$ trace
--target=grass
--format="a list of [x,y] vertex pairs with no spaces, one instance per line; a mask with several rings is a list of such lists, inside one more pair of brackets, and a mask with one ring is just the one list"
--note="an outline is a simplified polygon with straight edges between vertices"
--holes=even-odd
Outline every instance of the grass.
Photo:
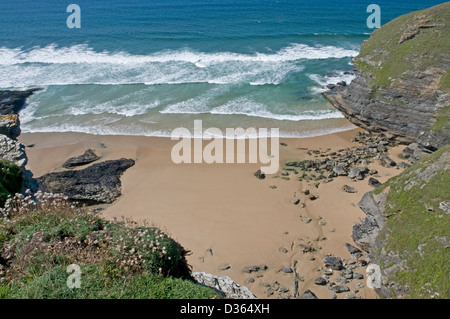
[[438,113],[435,119],[435,122],[432,128],[433,129],[431,130],[436,132],[441,131],[450,127],[450,105],[448,105],[438,111]]
[[[0,298],[38,298],[71,299],[122,298],[183,299],[217,298],[221,296],[213,290],[196,284],[190,276],[190,269],[185,259],[186,251],[175,241],[156,227],[145,225],[138,225],[129,221],[108,221],[96,216],[86,213],[60,197],[39,193],[35,204],[29,204],[31,197],[20,196],[8,202],[8,206],[1,210],[4,216],[0,218],[0,246],[2,253],[0,260]],[[81,269],[81,288],[69,288],[66,283],[69,275],[66,271],[68,266],[76,263]]]
[[[359,56],[355,58],[355,64],[363,71],[371,72],[370,82],[374,88],[387,88],[397,79],[401,79],[409,70],[423,71],[432,66],[441,66],[443,61],[450,50],[450,39],[448,36],[450,29],[448,22],[450,19],[450,3],[445,3],[428,9],[414,12],[400,17],[388,23],[381,28],[373,32],[369,40],[362,44]],[[434,28],[428,28],[420,29],[419,33],[412,39],[399,44],[399,40],[409,26],[413,24],[414,18],[422,15],[425,14],[431,18],[430,24],[434,24]],[[443,79],[443,84],[440,89],[449,89],[448,74]]]
[[450,70],[449,70],[441,77],[440,82],[440,89],[444,91],[445,90],[450,90]]
[[60,266],[53,267],[47,271],[26,283],[13,283],[9,285],[0,286],[0,298],[39,299],[188,299],[204,299],[217,298],[217,294],[213,290],[199,286],[192,282],[178,278],[161,276],[156,274],[148,273],[137,274],[124,278],[117,275],[113,269],[98,265],[87,265],[82,267],[81,284],[81,288],[77,289],[69,288],[66,283],[68,275],[66,271],[66,267]]
[[[450,252],[440,240],[444,238],[448,241],[450,226],[450,216],[442,211],[439,207],[439,203],[449,199],[450,189],[450,172],[443,170],[436,174],[427,182],[421,181],[417,174],[423,173],[427,167],[431,165],[445,152],[450,152],[450,145],[447,145],[433,154],[424,158],[417,164],[405,170],[401,175],[388,181],[380,190],[391,187],[386,203],[384,214],[388,216],[386,228],[381,232],[379,239],[383,242],[386,253],[398,254],[405,263],[406,267],[397,271],[390,279],[402,285],[410,286],[410,298],[430,298],[431,294],[438,298],[450,298],[450,268],[448,262],[450,258]],[[404,187],[412,182],[416,184],[406,191]]]

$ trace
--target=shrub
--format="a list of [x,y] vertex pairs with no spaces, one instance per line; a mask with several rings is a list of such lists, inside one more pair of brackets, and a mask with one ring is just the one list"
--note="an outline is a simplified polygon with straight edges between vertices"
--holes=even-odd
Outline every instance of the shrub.
[[[121,221],[108,221],[96,216],[69,202],[63,196],[37,192],[33,197],[29,192],[24,195],[18,194],[7,199],[4,208],[0,209],[0,246],[2,253],[0,260],[0,298],[210,298],[218,296],[213,290],[197,285],[190,280],[190,270],[185,259],[186,251],[176,242],[158,228],[141,225],[125,220]],[[67,287],[66,283],[68,276],[65,269],[72,264],[78,264],[82,269],[83,285],[81,289],[72,289]]]
[[0,207],[4,207],[3,206],[8,196],[20,192],[22,188],[23,178],[23,172],[18,166],[13,163],[9,161],[4,159],[0,159]]

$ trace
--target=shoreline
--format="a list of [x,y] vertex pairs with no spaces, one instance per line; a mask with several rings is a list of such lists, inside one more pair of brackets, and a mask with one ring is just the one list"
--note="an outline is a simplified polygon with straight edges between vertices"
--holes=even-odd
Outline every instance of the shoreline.
[[[346,177],[339,177],[329,183],[322,183],[315,189],[313,181],[274,178],[277,174],[269,175],[263,180],[257,179],[253,174],[262,164],[174,164],[170,157],[170,150],[177,142],[163,137],[90,135],[82,133],[22,133],[18,139],[22,144],[35,146],[26,148],[28,159],[27,167],[37,177],[50,172],[63,170],[60,166],[70,157],[82,154],[86,149],[91,148],[102,157],[100,161],[112,159],[129,158],[136,160],[136,164],[122,175],[122,195],[112,204],[103,206],[102,216],[109,219],[124,217],[139,221],[147,220],[168,233],[186,249],[191,252],[187,259],[193,270],[229,277],[239,285],[248,287],[258,298],[281,298],[287,294],[292,295],[296,280],[300,294],[309,289],[320,298],[331,298],[332,293],[327,287],[314,284],[314,280],[321,276],[322,259],[327,253],[347,259],[351,258],[344,243],[354,244],[351,236],[353,224],[366,215],[356,206],[363,194],[372,189],[365,180],[354,182]],[[309,155],[307,150],[333,151],[358,145],[350,140],[361,128],[347,131],[314,137],[300,138],[280,138],[280,142],[288,145],[280,147],[280,164],[291,158],[312,159],[314,155]],[[383,183],[389,178],[401,173],[402,169],[388,168],[374,163],[369,166],[379,170],[377,179]],[[374,291],[364,286],[356,295],[362,298],[377,298]],[[266,265],[268,270],[247,274],[243,269],[254,265]],[[391,148],[389,156],[398,161],[402,146]],[[358,189],[356,194],[345,193],[341,188],[346,183]],[[314,253],[304,253],[299,245],[310,245],[318,248]],[[317,200],[308,200],[302,192],[307,189],[318,196]],[[307,205],[303,208],[291,202],[294,197]],[[362,267],[354,271],[364,275],[366,270]],[[353,280],[348,286],[353,290],[357,289]],[[283,268],[291,268],[295,273],[285,272]],[[343,298],[345,294],[338,294],[338,298]],[[312,219],[305,224],[305,218]]]

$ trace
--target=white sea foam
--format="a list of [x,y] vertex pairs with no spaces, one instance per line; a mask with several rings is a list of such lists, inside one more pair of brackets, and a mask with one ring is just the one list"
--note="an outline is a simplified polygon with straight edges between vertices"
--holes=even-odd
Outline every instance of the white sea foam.
[[335,110],[315,110],[307,111],[291,114],[276,114],[268,110],[267,106],[263,104],[251,101],[244,97],[241,97],[221,106],[215,108],[210,111],[211,114],[230,115],[245,115],[270,119],[292,121],[313,120],[334,119],[343,118],[343,115],[339,112]]
[[344,71],[338,71],[336,72],[330,73],[332,74],[326,76],[322,76],[317,74],[313,74],[309,75],[309,78],[318,84],[319,84],[319,86],[315,86],[310,89],[314,93],[320,93],[325,92],[329,89],[326,86],[329,84],[336,84],[342,81],[345,81],[348,85],[352,82],[355,77],[355,75],[351,74],[344,74]]
[[11,65],[29,63],[66,64],[70,63],[81,64],[85,63],[90,64],[129,64],[177,62],[187,62],[198,65],[201,68],[209,66],[213,64],[235,61],[256,62],[271,62],[294,61],[301,59],[321,59],[351,57],[358,55],[358,51],[330,46],[320,46],[314,47],[303,44],[294,43],[273,54],[260,53],[250,54],[242,54],[229,52],[211,53],[196,52],[188,49],[172,51],[168,50],[148,55],[133,55],[124,52],[112,53],[106,51],[102,52],[96,52],[91,48],[86,45],[77,45],[70,47],[59,47],[55,45],[50,45],[43,48],[37,47],[30,50],[22,51],[20,48],[10,49],[4,47],[0,48],[0,65]]
[[[78,125],[66,123],[60,124],[54,124],[56,125],[41,127],[32,127],[25,125],[22,129],[22,133],[43,133],[66,132],[84,133],[98,135],[122,135],[137,136],[160,137],[171,137],[172,131],[170,130],[160,130],[148,128],[135,128],[131,130],[129,126],[93,126]],[[277,136],[281,138],[302,138],[318,136],[350,130],[356,127],[352,125],[348,125],[346,126],[336,127],[317,129],[305,130],[294,132],[281,130]],[[210,137],[217,138],[229,138],[226,134],[226,129],[223,130],[224,135],[215,135]],[[250,137],[257,137],[255,136],[245,136],[245,138]],[[242,138],[239,136],[235,137],[235,139]],[[267,133],[271,133],[269,129]]]
[[289,72],[302,70],[298,63],[303,60],[352,57],[358,55],[357,51],[331,46],[310,46],[303,44],[294,43],[274,53],[263,53],[245,54],[229,52],[206,53],[198,52],[188,49],[163,51],[147,55],[135,55],[124,52],[97,52],[86,45],[77,45],[69,47],[60,47],[52,45],[24,50],[18,48],[12,49],[4,47],[0,48],[0,87],[9,88],[55,85],[86,84],[126,84],[143,83],[147,84],[182,83],[195,83],[199,82],[224,84],[229,83],[251,83],[255,85],[270,84],[279,84]]

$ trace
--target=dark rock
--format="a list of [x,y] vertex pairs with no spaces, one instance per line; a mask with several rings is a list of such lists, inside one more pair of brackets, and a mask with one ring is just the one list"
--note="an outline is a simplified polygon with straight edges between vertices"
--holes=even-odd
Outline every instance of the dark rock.
[[220,269],[223,271],[227,270],[231,268],[231,265],[227,264],[225,265],[223,265]]
[[400,162],[398,163],[397,164],[398,167],[406,169],[407,168],[411,166],[405,162]]
[[353,187],[348,185],[344,185],[342,188],[343,191],[349,193],[357,193],[357,190]]
[[382,186],[383,184],[376,179],[372,177],[370,177],[368,181],[368,185],[369,185],[375,188]]
[[295,198],[291,201],[294,205],[298,205],[300,203],[300,199],[296,198]]
[[326,267],[335,270],[340,270],[344,268],[343,264],[343,260],[341,258],[333,256],[326,256],[323,258],[323,262]]
[[281,270],[285,273],[293,273],[293,269],[288,267],[283,267]]
[[348,84],[344,81],[341,81],[336,84],[339,86],[346,87],[347,85]]
[[383,164],[389,166],[396,166],[396,162],[391,159],[391,158],[386,155],[382,155],[380,158],[380,159],[382,163]]
[[246,273],[251,273],[260,271],[264,271],[268,269],[269,268],[265,265],[258,265],[260,266],[255,265],[254,266],[250,266],[243,269],[242,271]]
[[40,89],[31,89],[23,91],[0,91],[0,115],[7,115],[16,114],[16,116],[25,104],[27,98]]
[[422,147],[417,143],[411,143],[402,151],[402,155],[406,158],[407,158],[414,164],[423,157],[431,153],[428,149]]
[[302,295],[297,298],[300,299],[318,299],[318,298],[312,291],[308,290],[306,290]]
[[353,273],[353,279],[356,280],[363,280],[364,278],[365,277],[361,274],[357,273]]
[[322,286],[327,284],[327,280],[322,277],[318,277],[318,278],[314,280],[314,282],[316,285],[320,285]]
[[337,166],[333,168],[333,172],[337,174],[337,176],[346,176],[347,174],[347,173],[344,167],[340,165]]
[[94,151],[91,149],[87,149],[82,155],[68,159],[63,165],[62,163],[62,167],[67,169],[71,169],[78,166],[81,166],[89,164],[100,159],[101,157],[96,155]]
[[356,179],[360,180],[364,179],[364,175],[359,168],[354,168],[349,172],[348,177],[351,179]]
[[350,288],[346,286],[342,285],[340,285],[336,286],[330,287],[330,290],[336,293],[341,293],[350,291]]
[[301,162],[296,160],[289,160],[285,162],[285,166],[292,167],[299,167],[301,166]]
[[263,180],[264,178],[265,180],[265,174],[260,170],[259,170],[255,172],[254,175],[255,176],[259,179]]
[[62,194],[66,196],[71,200],[81,202],[88,204],[111,203],[121,194],[121,183],[119,178],[123,172],[135,164],[135,161],[131,159],[120,159],[102,162],[91,166],[81,170],[77,170],[49,173],[37,179],[39,190],[56,194]]
[[315,251],[316,251],[316,249],[310,245],[300,244],[299,247],[301,248],[303,253],[311,253]]
[[352,256],[353,257],[358,259],[359,258],[362,256],[362,251],[352,245],[348,243],[345,244],[345,245],[348,251]]

